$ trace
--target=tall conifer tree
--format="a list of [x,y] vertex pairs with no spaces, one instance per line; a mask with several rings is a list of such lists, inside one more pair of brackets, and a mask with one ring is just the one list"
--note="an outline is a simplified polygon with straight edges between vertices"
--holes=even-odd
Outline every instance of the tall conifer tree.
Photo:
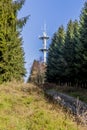
[[79,27],[80,27],[78,22],[76,19],[73,23],[73,29],[74,27],[73,34],[74,34],[73,41],[73,49],[72,47],[73,51],[73,62],[72,73],[71,77],[73,86],[74,85],[76,85],[78,81],[78,76],[79,68],[78,70],[79,66],[79,49],[80,41],[79,37],[80,37],[79,31]]
[[0,3],[0,82],[7,81],[12,81],[10,80],[15,79],[19,80],[22,79],[26,72],[25,68],[24,67],[24,53],[22,45],[23,41],[22,40],[20,29],[24,26],[28,18],[29,17],[25,17],[21,19],[18,19],[17,16],[18,12],[21,8],[24,3],[25,0],[18,0],[14,1],[10,0],[1,0]]
[[52,82],[59,82],[62,72],[60,72],[64,69],[62,68],[61,70],[62,63],[61,65],[62,61],[61,63],[62,57],[62,49],[64,44],[65,36],[64,27],[62,26],[60,27],[59,27],[58,31],[54,34],[51,45],[50,46],[48,54],[47,65],[47,79],[51,81]]
[[79,61],[80,66],[79,68],[79,72],[80,78],[79,76],[80,79],[79,80],[85,83],[85,81],[87,85],[87,2],[85,2],[85,3],[80,16],[80,45],[79,52],[80,56]]
[[65,65],[65,73],[64,71],[66,79],[69,83],[70,79],[70,77],[72,76],[70,76],[72,72],[71,68],[73,67],[73,62],[72,64],[73,60],[73,38],[74,36],[73,31],[74,27],[73,29],[73,24],[72,20],[70,20],[67,26],[66,33],[65,42],[63,51],[64,55],[63,53],[64,57],[64,59],[66,64]]

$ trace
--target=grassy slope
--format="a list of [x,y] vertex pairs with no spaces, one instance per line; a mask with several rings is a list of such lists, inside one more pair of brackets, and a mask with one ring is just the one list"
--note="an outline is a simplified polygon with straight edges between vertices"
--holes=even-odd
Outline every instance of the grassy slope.
[[[12,83],[0,85],[0,130],[77,130],[77,126],[75,122],[73,122],[71,118],[68,114],[63,112],[60,108],[60,106],[57,110],[57,107],[52,104],[48,103],[44,97],[43,93],[38,88],[31,84],[22,84],[14,82],[15,83]],[[81,128],[81,126],[79,126],[78,130],[86,130],[85,128]]]

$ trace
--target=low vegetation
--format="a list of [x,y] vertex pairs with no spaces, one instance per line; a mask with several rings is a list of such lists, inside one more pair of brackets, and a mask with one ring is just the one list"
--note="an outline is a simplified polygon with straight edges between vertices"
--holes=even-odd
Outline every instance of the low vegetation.
[[86,103],[87,103],[87,89],[79,87],[79,88],[74,87],[62,86],[58,86],[56,87],[58,92],[61,92],[69,95],[73,97],[77,98],[82,101]]
[[87,130],[76,123],[75,122],[73,117],[67,113],[66,113],[58,106],[53,105],[55,104],[50,103],[46,100],[42,91],[34,85],[30,84],[18,83],[14,82],[12,83],[8,83],[1,85],[0,86],[0,130]]
[[86,103],[87,103],[87,89],[85,88],[83,88],[79,87],[79,88],[74,86],[72,87],[73,86],[68,86],[64,84],[65,85],[61,85],[61,86],[54,83],[44,83],[43,88],[45,89],[43,90],[52,89],[58,91],[58,92],[66,94],[76,98]]

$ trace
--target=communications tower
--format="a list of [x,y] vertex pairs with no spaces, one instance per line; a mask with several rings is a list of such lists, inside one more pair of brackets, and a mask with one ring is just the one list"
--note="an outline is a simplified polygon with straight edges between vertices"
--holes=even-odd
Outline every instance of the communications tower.
[[44,62],[46,65],[46,57],[48,49],[47,48],[47,41],[49,38],[49,36],[47,36],[46,32],[46,28],[45,30],[44,28],[43,35],[38,38],[43,41],[43,48],[39,50],[43,52],[44,58]]

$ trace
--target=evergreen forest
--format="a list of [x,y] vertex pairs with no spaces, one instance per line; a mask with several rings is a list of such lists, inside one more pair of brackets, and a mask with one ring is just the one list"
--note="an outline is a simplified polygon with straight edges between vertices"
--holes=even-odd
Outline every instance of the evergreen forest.
[[72,18],[68,23],[66,28],[66,30],[62,24],[58,29],[58,31],[54,33],[49,49],[48,53],[47,62],[46,80],[48,82],[56,83],[62,85],[66,84],[68,86],[77,86],[86,87],[87,89],[87,2],[85,2],[84,6],[82,9],[80,16],[79,21],[78,20],[72,21]]

